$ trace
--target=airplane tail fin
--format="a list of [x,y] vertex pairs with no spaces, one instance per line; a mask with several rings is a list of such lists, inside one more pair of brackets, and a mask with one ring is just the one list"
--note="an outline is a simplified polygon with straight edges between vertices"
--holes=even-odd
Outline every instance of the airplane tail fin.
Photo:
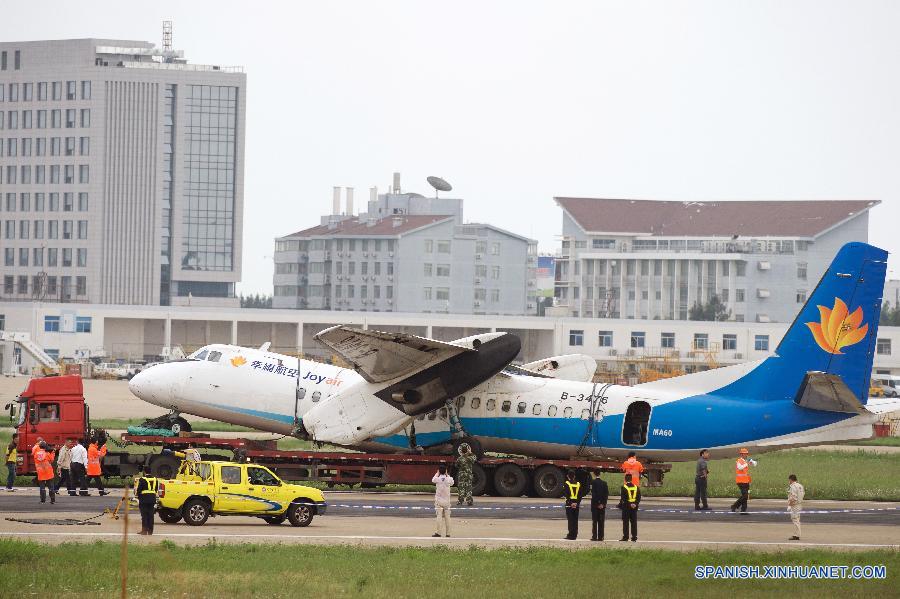
[[828,376],[828,380],[840,383],[863,405],[867,401],[887,264],[887,252],[868,244],[855,242],[843,245],[775,350],[775,354],[745,376],[728,386],[732,391],[766,399],[794,399],[804,406],[803,397],[810,382],[809,372]]

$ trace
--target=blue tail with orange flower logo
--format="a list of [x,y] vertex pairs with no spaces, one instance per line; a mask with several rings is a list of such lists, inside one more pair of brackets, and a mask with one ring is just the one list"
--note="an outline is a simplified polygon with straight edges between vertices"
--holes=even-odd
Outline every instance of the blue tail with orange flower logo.
[[[879,321],[888,255],[886,251],[864,243],[855,242],[844,245],[839,251],[776,349],[775,354],[739,380],[720,390],[720,394],[775,400],[791,399],[803,407],[833,411],[858,411],[867,401]],[[823,392],[830,397],[822,402]]]

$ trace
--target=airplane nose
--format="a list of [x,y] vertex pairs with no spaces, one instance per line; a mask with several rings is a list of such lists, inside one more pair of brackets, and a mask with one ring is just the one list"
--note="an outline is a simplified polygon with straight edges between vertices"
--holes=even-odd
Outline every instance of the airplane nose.
[[144,401],[158,405],[165,405],[168,395],[161,366],[161,364],[153,367],[157,372],[150,373],[150,369],[142,371],[133,377],[129,382],[129,389],[132,394]]
[[144,400],[143,394],[146,392],[148,373],[145,371],[137,374],[129,381],[129,389],[131,393]]

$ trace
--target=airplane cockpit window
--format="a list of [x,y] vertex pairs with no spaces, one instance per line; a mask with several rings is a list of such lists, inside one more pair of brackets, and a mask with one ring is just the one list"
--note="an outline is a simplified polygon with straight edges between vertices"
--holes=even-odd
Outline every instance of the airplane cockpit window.
[[551,417],[552,417],[556,416],[557,412],[557,406],[553,405],[551,405],[548,409],[547,415]]
[[533,409],[532,411],[533,415],[540,415],[541,413],[542,408],[541,404],[534,404]]
[[471,409],[475,410],[479,408],[480,407],[481,399],[478,397],[473,397],[471,401]]
[[511,408],[511,402],[508,400],[506,400],[502,402],[501,409],[503,412],[509,412]]
[[312,394],[311,398],[314,403],[319,401],[321,397],[321,392],[317,391],[316,391]]
[[517,413],[520,414],[524,414],[526,413],[526,409],[527,407],[525,402],[519,402],[517,405]]
[[203,349],[191,355],[191,358],[197,360],[201,360],[201,361],[206,359],[208,354],[208,350],[204,349]]
[[563,417],[566,418],[570,418],[572,415],[572,408],[570,407],[566,407],[563,412]]
[[489,411],[494,411],[496,408],[496,402],[493,398],[489,398],[486,403],[486,410]]
[[222,353],[218,351],[213,351],[209,353],[207,360],[213,362],[218,362],[222,355]]

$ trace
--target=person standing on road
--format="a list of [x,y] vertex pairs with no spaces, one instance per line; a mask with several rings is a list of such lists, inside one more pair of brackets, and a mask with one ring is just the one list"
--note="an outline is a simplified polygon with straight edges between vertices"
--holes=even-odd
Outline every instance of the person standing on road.
[[576,473],[574,470],[568,470],[566,479],[563,489],[565,501],[565,507],[568,524],[568,533],[564,540],[576,540],[578,531],[578,523],[580,504],[581,499],[588,493],[588,487],[577,480]]
[[158,479],[145,473],[143,465],[139,470],[140,477],[135,482],[134,494],[138,499],[139,510],[141,515],[142,527],[139,535],[152,535],[154,528],[154,516],[157,497]]
[[803,485],[799,483],[796,475],[792,474],[787,478],[789,479],[788,498],[788,510],[791,516],[791,520],[796,529],[796,535],[791,536],[789,540],[800,540],[801,530],[800,517],[805,491]]
[[628,475],[631,475],[632,483],[638,487],[640,484],[640,478],[644,468],[641,462],[637,460],[635,451],[630,451],[627,458],[621,467],[625,475],[625,479],[627,483]]
[[695,511],[704,510],[709,510],[707,491],[708,473],[709,475],[708,460],[710,455],[708,449],[703,449],[698,460],[696,465],[695,486],[694,502],[695,506]]
[[104,443],[99,447],[100,441],[96,438],[89,446],[87,452],[87,465],[86,469],[87,479],[87,484],[89,487],[91,480],[96,480],[100,496],[109,494],[104,488],[102,480],[102,468],[101,461],[108,451]]
[[602,470],[598,469],[591,484],[591,491],[592,541],[604,541],[604,536],[606,506],[609,494],[608,485],[601,477]]
[[641,495],[639,487],[633,484],[629,473],[626,477],[626,483],[621,487],[620,501],[618,505],[622,512],[623,532],[623,536],[619,541],[628,541],[629,537],[629,523],[630,525],[630,537],[632,542],[637,542],[637,519],[638,507],[641,500]]
[[473,505],[473,499],[472,495],[473,485],[473,468],[477,460],[468,443],[462,443],[459,447],[459,455],[456,462],[457,474],[458,505],[462,505],[464,501],[469,506]]
[[70,492],[73,488],[71,481],[71,473],[70,475],[72,439],[67,439],[64,444],[60,449],[57,459],[58,479],[55,486],[55,490],[57,494],[64,483]]
[[55,458],[55,454],[47,444],[46,442],[42,442],[37,452],[35,452],[35,464],[40,492],[40,503],[46,503],[46,490],[49,489],[50,503],[55,505],[55,499],[53,462]]
[[436,485],[435,498],[436,524],[436,530],[432,537],[442,537],[440,533],[443,521],[444,537],[450,537],[450,508],[451,488],[454,484],[454,480],[447,472],[447,468],[443,463],[433,477],[432,482]]
[[76,496],[76,486],[80,489],[78,493],[81,496],[88,496],[86,476],[87,452],[83,445],[84,440],[79,438],[70,451],[70,477],[72,480],[69,490],[69,496]]
[[5,463],[8,471],[7,474],[6,489],[9,493],[15,491],[14,486],[17,463],[17,453],[18,433],[13,433],[11,440],[6,449],[6,456]]
[[755,467],[758,463],[749,457],[749,452],[747,448],[741,448],[739,452],[740,456],[736,461],[735,479],[736,483],[740,490],[740,496],[731,507],[731,512],[735,512],[739,507],[742,514],[747,514],[751,478],[749,470],[751,465]]

